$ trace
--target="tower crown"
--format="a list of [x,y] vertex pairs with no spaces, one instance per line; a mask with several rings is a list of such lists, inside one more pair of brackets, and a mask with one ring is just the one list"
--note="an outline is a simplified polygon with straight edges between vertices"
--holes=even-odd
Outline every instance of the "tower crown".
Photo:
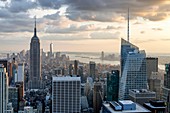
[[35,20],[34,33],[34,37],[33,35],[32,40],[39,40],[37,36],[37,35],[36,31],[37,33],[36,28],[36,15],[34,19],[35,19]]

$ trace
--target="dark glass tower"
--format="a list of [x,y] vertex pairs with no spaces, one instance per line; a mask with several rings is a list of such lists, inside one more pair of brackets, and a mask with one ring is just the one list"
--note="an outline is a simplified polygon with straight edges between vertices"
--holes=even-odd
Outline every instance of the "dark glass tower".
[[107,76],[107,101],[118,101],[119,86],[119,70],[112,70],[112,73],[108,73]]
[[36,18],[35,21],[34,35],[31,40],[30,47],[30,70],[29,85],[29,89],[37,89],[41,88],[41,70],[40,66],[41,68],[40,63],[41,65],[40,60],[40,42],[38,36],[37,38],[36,29]]

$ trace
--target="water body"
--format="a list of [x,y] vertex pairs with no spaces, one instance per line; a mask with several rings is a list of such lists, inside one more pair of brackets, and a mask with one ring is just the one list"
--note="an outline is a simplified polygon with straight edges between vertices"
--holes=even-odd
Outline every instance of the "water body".
[[[63,52],[60,54],[67,54],[65,55],[69,56],[70,60],[79,60],[81,62],[85,63],[89,63],[90,61],[94,61],[96,63],[105,64],[116,65],[120,65],[120,61],[113,60],[115,59],[108,61],[110,60],[102,60],[100,59],[101,55],[101,53],[97,52]],[[105,55],[114,54],[112,53],[105,53]]]
[[[113,59],[112,61],[104,60],[102,62],[101,58],[100,60],[101,54],[100,52],[61,52],[61,54],[65,54],[69,56],[71,60],[79,60],[81,62],[85,63],[89,63],[89,61],[93,61],[97,63],[100,63],[114,65],[120,65],[120,61],[117,60],[117,61]],[[156,53],[152,54],[147,54],[147,57],[158,57],[158,68],[162,70],[165,70],[165,65],[166,63],[170,63],[170,54],[165,54]],[[119,54],[117,53],[114,55],[117,57],[119,57]],[[112,53],[105,53],[105,55],[114,54]]]
[[[69,56],[70,60],[79,60],[81,62],[86,63],[90,63],[88,62],[93,61],[97,63],[104,64],[116,65],[120,65],[120,61],[116,60],[113,59],[112,61],[104,60],[103,61],[100,59],[101,55],[101,52],[61,52],[61,54],[67,54],[65,55]],[[153,54],[147,54],[148,57],[158,57],[158,62],[159,66],[158,64],[159,69],[164,70],[165,70],[165,65],[166,63],[170,63],[170,54],[165,54],[155,53]],[[0,52],[0,59],[3,59],[7,57],[7,53],[5,52]],[[114,54],[112,53],[106,52],[103,54],[106,56],[110,54]],[[117,53],[115,53],[115,56],[118,57],[119,57],[119,54]]]

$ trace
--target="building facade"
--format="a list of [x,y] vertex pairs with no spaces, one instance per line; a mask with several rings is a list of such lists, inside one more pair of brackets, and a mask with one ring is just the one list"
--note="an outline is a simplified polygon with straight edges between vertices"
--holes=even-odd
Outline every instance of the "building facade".
[[154,72],[158,72],[158,58],[151,57],[147,57],[146,60],[146,69],[147,73],[146,71],[147,75],[148,80],[149,79],[153,71]]
[[162,98],[167,104],[167,112],[169,113],[170,111],[170,81],[169,83],[170,79],[170,62],[169,64],[165,64],[165,68],[164,81],[164,87],[162,89]]
[[132,99],[132,101],[141,105],[143,105],[143,104],[152,100],[155,100],[156,98],[156,93],[152,91],[150,91],[146,89],[140,89],[142,90],[135,89],[131,89],[129,92],[129,97],[131,101]]
[[18,73],[17,82],[24,82],[24,63],[20,63],[18,64],[18,68],[17,75]]
[[101,109],[102,105],[103,98],[103,94],[102,83],[100,82],[96,82],[94,83],[93,96],[93,105],[94,113],[99,113]]
[[6,113],[8,100],[8,76],[6,70],[6,68],[4,68],[3,64],[0,64],[0,113]]
[[11,101],[12,105],[12,106],[15,112],[17,112],[19,109],[19,95],[18,88],[16,87],[9,87],[8,90],[9,94],[8,92],[8,97],[10,103]]
[[142,51],[140,51],[138,47],[135,46],[129,42],[123,39],[122,38],[121,43],[121,76],[122,74],[120,82],[119,97],[120,100],[129,99],[129,90],[132,89],[147,89],[147,83],[146,66],[146,55],[144,50]]
[[91,77],[95,80],[96,76],[96,72],[95,74],[96,68],[96,63],[91,61],[89,63],[90,76]]
[[113,70],[112,72],[107,74],[107,101],[118,101],[119,86],[119,70]]
[[52,113],[81,113],[81,82],[80,77],[53,77],[52,84]]
[[78,60],[74,60],[74,75],[78,75],[78,67],[79,61]]

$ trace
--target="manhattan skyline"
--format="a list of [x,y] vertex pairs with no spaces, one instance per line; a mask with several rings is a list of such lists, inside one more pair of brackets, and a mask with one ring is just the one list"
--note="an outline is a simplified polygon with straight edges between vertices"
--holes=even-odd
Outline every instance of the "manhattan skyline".
[[1,25],[0,34],[0,44],[2,48],[1,51],[13,51],[20,50],[17,48],[28,50],[33,30],[32,31],[35,14],[37,17],[37,25],[39,37],[41,41],[41,46],[45,51],[49,51],[49,45],[52,41],[55,51],[71,51],[82,52],[80,51],[89,52],[99,52],[104,51],[109,52],[113,51],[118,53],[120,50],[120,39],[122,38],[127,39],[127,12],[129,6],[130,14],[130,42],[131,42],[137,45],[142,49],[144,49],[149,53],[170,53],[168,49],[170,40],[170,35],[169,31],[170,19],[169,17],[170,13],[170,1],[164,0],[150,0],[149,2],[144,0],[127,0],[129,1],[121,0],[94,0],[93,2],[90,0],[83,1],[75,0],[74,1],[70,0],[27,0],[0,0],[0,27]]

